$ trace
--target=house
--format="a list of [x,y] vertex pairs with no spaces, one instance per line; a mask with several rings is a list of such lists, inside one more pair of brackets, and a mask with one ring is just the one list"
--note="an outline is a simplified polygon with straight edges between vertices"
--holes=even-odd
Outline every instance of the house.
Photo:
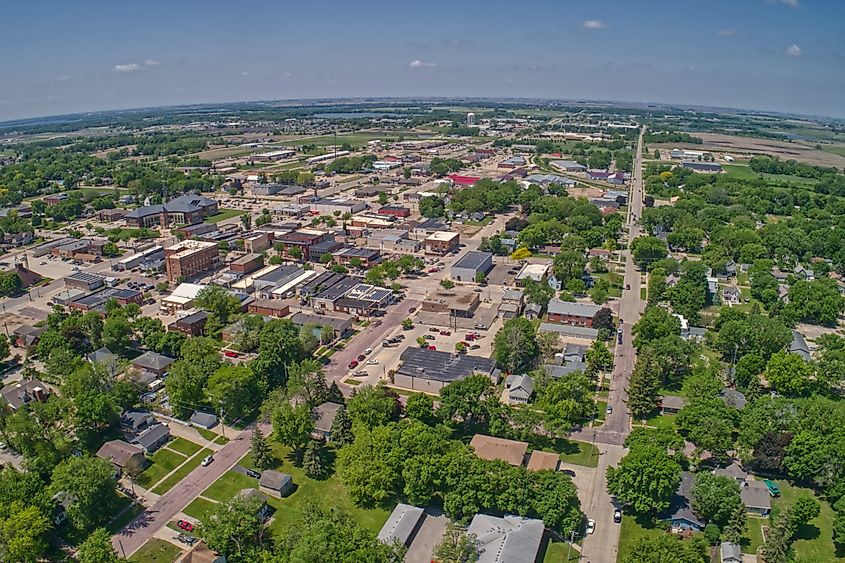
[[732,542],[721,542],[719,550],[720,563],[743,563],[743,555],[740,545]]
[[40,402],[45,402],[49,395],[49,390],[44,383],[36,379],[10,384],[0,390],[0,396],[10,409],[17,410],[34,400]]
[[165,376],[169,367],[175,360],[172,358],[150,351],[148,351],[131,361],[131,365],[139,371],[151,373],[157,376]]
[[315,407],[312,412],[312,416],[314,420],[314,430],[311,434],[315,434],[320,438],[330,441],[331,430],[335,419],[340,409],[344,406],[334,402],[326,402]]
[[533,471],[539,471],[544,470],[557,471],[560,460],[560,457],[558,453],[535,450],[531,453],[527,466],[527,469]]
[[528,320],[534,320],[539,318],[542,316],[543,310],[542,305],[535,303],[529,303],[525,306],[524,315]]
[[810,349],[805,339],[801,333],[796,330],[792,330],[792,340],[788,348],[789,353],[793,353],[799,355],[806,361],[810,361],[811,357],[810,353]]
[[564,362],[584,362],[588,347],[584,345],[567,342],[561,356]]
[[542,366],[544,370],[550,377],[559,378],[567,376],[575,372],[587,372],[587,363],[575,361],[576,362],[567,362],[563,364],[546,364]]
[[563,325],[552,323],[548,323],[544,322],[539,325],[538,332],[555,332],[561,337],[578,339],[591,341],[595,341],[598,336],[598,330],[594,328],[570,325]]
[[473,449],[477,457],[488,461],[495,460],[502,460],[513,466],[517,467],[523,465],[528,446],[527,442],[523,442],[478,434],[475,434],[471,440],[470,445]]
[[515,277],[515,284],[520,287],[524,286],[527,280],[531,280],[540,283],[544,281],[551,266],[549,263],[529,263],[525,262],[522,267]]
[[547,308],[547,321],[553,323],[566,324],[587,327],[592,327],[593,319],[602,307],[591,303],[566,302],[556,298],[550,301]]
[[728,466],[724,468],[718,468],[713,471],[714,475],[730,478],[735,480],[739,485],[743,485],[748,480],[748,475],[737,462],[733,462]]
[[738,409],[742,409],[747,404],[747,400],[744,394],[738,390],[726,387],[719,391],[719,398],[728,406]]
[[244,488],[239,491],[236,496],[242,500],[255,501],[258,506],[257,515],[260,521],[264,521],[268,519],[274,509],[269,505],[267,496],[262,492],[253,488]]
[[128,410],[123,412],[120,419],[120,425],[124,428],[134,433],[140,433],[157,422],[149,411],[133,410]]
[[527,404],[534,392],[535,385],[533,379],[527,375],[510,374],[505,381],[505,389],[509,403]]
[[477,539],[478,554],[477,563],[534,563],[537,559],[543,540],[545,530],[543,521],[539,520],[509,515],[499,517],[483,514],[475,514],[466,532]]
[[294,490],[294,484],[290,475],[273,470],[263,470],[259,480],[259,490],[277,498],[282,498],[287,496]]
[[190,420],[191,424],[209,430],[218,424],[218,419],[216,415],[199,411],[196,411],[191,415]]
[[687,400],[679,396],[672,396],[662,395],[660,402],[661,414],[677,414],[685,405]]
[[128,443],[122,440],[112,440],[103,444],[96,453],[96,456],[111,462],[115,467],[118,476],[126,468],[132,466],[132,470],[140,470],[146,465],[146,459],[142,448]]
[[204,541],[199,541],[193,545],[190,550],[180,555],[176,561],[176,563],[226,563],[226,558],[224,555],[220,555],[210,550]]
[[402,503],[399,503],[392,512],[378,534],[377,539],[383,543],[390,544],[397,542],[405,546],[409,546],[420,527],[425,517],[425,510],[421,508]]
[[725,286],[722,291],[722,302],[726,304],[739,304],[741,300],[741,294],[739,289],[735,286]]
[[687,471],[681,472],[681,480],[676,491],[671,500],[668,512],[664,514],[663,519],[670,522],[673,531],[679,530],[684,531],[700,531],[704,529],[705,524],[695,513],[692,508],[694,501],[693,489],[695,481],[695,476]]
[[394,385],[401,388],[432,393],[438,393],[442,387],[454,381],[462,380],[469,376],[477,373],[489,377],[494,384],[498,384],[501,375],[493,359],[467,354],[460,354],[411,346],[403,351],[400,356],[401,364],[394,374]]
[[201,335],[208,318],[208,313],[204,311],[199,311],[178,319],[166,327],[168,331],[176,331],[181,332],[187,336],[193,337]]
[[811,281],[816,278],[814,278],[814,271],[799,264],[792,270],[795,277],[801,280]]
[[479,274],[486,275],[493,267],[493,254],[489,252],[475,251],[468,251],[451,266],[451,278],[456,281],[473,282]]
[[146,454],[151,454],[170,440],[170,432],[168,426],[164,424],[159,423],[148,427],[147,429],[143,431],[132,440],[132,444],[136,444],[142,448]]
[[760,516],[765,516],[769,514],[771,510],[771,497],[768,489],[762,481],[753,480],[747,479],[740,487],[740,495],[748,513],[754,514]]
[[67,510],[76,502],[76,498],[69,493],[62,491],[58,491],[51,499],[54,503],[52,515],[53,522],[57,527],[64,523],[67,518]]
[[506,288],[504,291],[498,311],[500,316],[505,319],[509,319],[519,316],[522,311],[524,304],[523,290]]
[[41,335],[49,329],[47,325],[39,327],[28,325],[21,325],[13,331],[13,338],[12,340],[17,347],[22,348],[28,348],[37,345],[40,340]]

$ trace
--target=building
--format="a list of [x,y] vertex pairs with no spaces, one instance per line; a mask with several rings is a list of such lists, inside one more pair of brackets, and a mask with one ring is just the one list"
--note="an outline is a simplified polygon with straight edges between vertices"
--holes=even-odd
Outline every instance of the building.
[[347,247],[331,252],[334,263],[346,266],[360,267],[368,269],[382,260],[378,250],[355,247]]
[[400,356],[401,363],[394,376],[394,385],[401,388],[438,394],[441,388],[451,382],[461,380],[473,374],[480,374],[489,377],[494,384],[499,383],[500,373],[493,359],[465,354],[460,354],[417,347],[407,347]]
[[527,467],[528,470],[535,471],[548,470],[557,472],[560,460],[560,454],[553,452],[547,452],[539,450],[534,450],[530,455]]
[[159,423],[150,426],[138,435],[132,440],[132,444],[138,445],[146,454],[150,454],[154,452],[170,440],[170,435],[169,428],[164,424]]
[[330,441],[332,427],[339,410],[344,407],[340,404],[332,402],[326,402],[315,407],[312,412],[312,416],[314,420],[314,434],[319,438]]
[[102,209],[97,212],[97,217],[100,221],[109,223],[117,221],[121,219],[126,215],[127,211],[123,209],[114,208],[112,209]]
[[476,125],[476,117],[475,113],[471,112],[468,112],[466,116],[466,122],[467,126],[472,126]]
[[181,332],[187,336],[193,337],[202,335],[204,327],[207,321],[208,315],[205,311],[198,311],[194,313],[178,319],[166,327],[168,331],[176,331]]
[[146,460],[143,449],[138,446],[130,444],[122,440],[112,440],[103,444],[96,453],[96,456],[111,462],[114,465],[117,475],[121,474],[126,467],[133,466],[132,470],[143,468],[146,464]]
[[368,208],[367,203],[363,201],[339,198],[323,198],[315,201],[310,204],[310,212],[322,215],[334,215],[336,211],[341,215],[347,213],[354,214],[363,211]]
[[471,186],[478,182],[482,178],[478,177],[455,174],[451,174],[447,176],[455,185],[460,186]]
[[425,511],[421,508],[402,503],[399,503],[392,512],[378,534],[377,539],[383,543],[390,544],[397,542],[407,547],[411,544],[425,517]]
[[341,312],[357,316],[370,316],[377,310],[384,309],[392,302],[393,296],[392,290],[367,284],[358,284],[352,288],[343,296],[335,301],[334,306],[334,311]]
[[505,381],[505,389],[509,403],[527,404],[533,395],[535,386],[534,381],[530,376],[526,375],[510,374]]
[[743,563],[743,557],[742,550],[740,545],[732,542],[721,542],[719,550],[719,563]]
[[138,228],[149,227],[156,225],[173,226],[189,225],[200,223],[206,218],[218,213],[218,205],[217,201],[198,194],[186,193],[163,204],[153,205],[140,207],[129,212],[124,217],[127,225]]
[[569,160],[552,160],[549,164],[555,168],[565,172],[586,172],[587,166],[581,164],[577,162]]
[[[598,334],[598,330],[594,328],[571,325],[564,325],[544,322],[539,325],[538,332],[552,332],[557,333],[560,337],[579,339],[590,341],[596,341]],[[526,317],[529,317],[529,307],[537,304],[530,304],[526,309]]]
[[40,340],[41,335],[49,329],[47,325],[39,327],[28,325],[21,325],[13,331],[13,338],[12,340],[17,347],[22,348],[28,348],[37,345]]
[[273,470],[263,470],[259,480],[259,490],[277,498],[282,498],[287,496],[294,490],[294,483],[290,475]]
[[48,207],[52,207],[61,203],[68,199],[68,195],[65,193],[55,194],[49,195],[44,198],[44,201]]
[[547,318],[548,322],[587,327],[592,327],[593,319],[596,314],[603,307],[589,303],[566,302],[556,298],[550,301],[547,308]]
[[168,281],[173,283],[195,277],[218,268],[220,264],[220,255],[216,243],[204,241],[186,240],[165,249],[165,263]]
[[272,234],[265,231],[260,231],[244,237],[244,250],[250,253],[260,253],[270,248],[272,241]]
[[25,406],[32,401],[45,402],[50,394],[49,388],[42,382],[36,378],[28,381],[18,382],[8,385],[0,390],[0,396],[5,404],[7,404],[11,410],[17,410]]
[[[287,258],[297,260],[301,259],[306,261],[310,260],[310,253],[313,246],[330,239],[330,233],[326,231],[315,229],[300,229],[292,232],[285,233],[275,237],[275,242],[282,245],[282,255]],[[296,248],[300,250],[293,250]]]
[[157,423],[157,421],[149,411],[143,410],[128,410],[121,413],[120,426],[124,429],[133,433],[139,433],[151,426]]
[[672,149],[670,152],[670,158],[674,160],[701,160],[704,156],[704,152],[700,151],[695,151],[683,149]]
[[147,269],[160,268],[164,258],[164,247],[156,245],[137,253],[120,259],[111,268],[116,271],[122,271],[131,270],[135,268]]
[[499,460],[504,461],[513,466],[517,467],[523,465],[528,446],[527,442],[517,441],[484,435],[480,434],[475,434],[471,440],[470,445],[473,449],[477,457],[488,461]]
[[377,212],[377,214],[390,216],[398,219],[401,218],[408,218],[411,214],[411,210],[407,207],[396,205],[385,205],[380,208]]
[[143,301],[143,292],[131,289],[107,288],[97,292],[83,295],[65,303],[69,308],[79,310],[84,312],[91,311],[97,311],[101,313],[105,313],[105,306],[108,301],[113,300],[120,305],[125,306],[131,303],[140,305]]
[[236,273],[243,275],[251,273],[262,268],[264,264],[264,260],[262,254],[251,253],[240,257],[233,261],[229,265],[229,270]]
[[279,300],[267,299],[257,299],[248,305],[248,312],[252,314],[278,318],[286,317],[290,311],[289,305]]
[[695,475],[687,471],[681,472],[681,480],[676,491],[671,500],[668,512],[663,515],[662,519],[670,522],[673,531],[700,531],[704,529],[705,522],[696,515],[692,507],[694,502],[693,488],[695,481]]
[[796,330],[792,330],[792,341],[790,342],[788,351],[802,357],[806,361],[811,361],[810,349],[805,339],[801,333]]
[[520,287],[524,286],[526,281],[530,279],[535,282],[544,282],[551,266],[549,263],[531,263],[525,262],[515,278],[515,284]]
[[193,426],[197,426],[209,430],[218,424],[218,418],[215,414],[198,411],[196,411],[190,416],[190,421]]
[[444,289],[440,289],[428,294],[426,298],[422,303],[421,307],[423,311],[436,313],[447,314],[451,317],[467,318],[471,318],[478,307],[480,303],[480,298],[478,293],[460,288],[455,288],[448,290]]
[[424,239],[425,254],[441,255],[445,255],[457,249],[460,243],[460,237],[459,233],[450,231],[434,231]]
[[148,351],[131,361],[131,365],[142,372],[148,372],[160,377],[165,375],[169,367],[175,360],[167,356],[150,351]]
[[534,563],[538,558],[543,541],[545,528],[542,520],[526,518],[509,515],[499,517],[482,514],[475,514],[469,526],[467,532],[477,538],[477,546],[479,551],[477,563]]
[[512,156],[498,163],[497,167],[505,169],[513,169],[522,166],[526,165],[526,159],[522,156]]
[[64,283],[66,287],[68,287],[90,291],[97,289],[105,285],[105,277],[96,274],[80,271],[78,271],[64,278]]
[[451,278],[457,281],[470,282],[474,281],[479,274],[486,275],[493,267],[493,254],[489,252],[475,251],[468,251],[451,266]]
[[161,299],[161,308],[167,314],[171,315],[181,311],[187,310],[193,307],[193,302],[201,290],[208,286],[203,284],[185,283],[180,283],[171,294]]
[[[534,184],[545,187],[554,184],[562,186],[565,188],[574,188],[576,185],[576,181],[570,178],[564,176],[553,174],[538,174],[527,175],[523,180],[529,184]],[[517,171],[515,170],[511,172],[512,176]]]
[[664,395],[660,399],[660,408],[662,414],[677,414],[686,404],[686,399],[680,396]]
[[721,164],[714,162],[696,162],[686,161],[682,163],[682,168],[690,169],[696,172],[713,173],[721,173],[723,169]]
[[746,508],[746,512],[760,516],[767,516],[771,510],[771,496],[768,489],[762,481],[747,479],[740,485],[740,496]]

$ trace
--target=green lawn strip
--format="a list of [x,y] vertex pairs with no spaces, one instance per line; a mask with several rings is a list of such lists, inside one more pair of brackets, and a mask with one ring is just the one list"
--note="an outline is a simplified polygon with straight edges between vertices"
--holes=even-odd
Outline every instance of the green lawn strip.
[[165,449],[161,449],[153,454],[150,459],[152,463],[145,471],[140,474],[137,480],[137,484],[145,488],[149,488],[165,477],[169,473],[188,458],[176,452]]
[[770,525],[770,519],[747,515],[747,529],[741,545],[743,553],[755,554],[757,549],[763,544],[762,527]]
[[[824,500],[817,498],[821,506],[820,515],[808,524],[800,527],[796,534],[797,538],[792,545],[795,553],[795,561],[802,561],[845,562],[845,557],[838,557],[832,538],[833,511],[829,504]],[[794,503],[800,495],[806,495],[815,496],[811,489],[795,486],[784,480],[777,480],[776,482],[781,491],[781,497],[772,500],[772,512],[775,516],[779,511]]]
[[[314,480],[307,477],[301,468],[294,467],[289,458],[291,450],[273,442],[271,446],[280,464],[276,469],[292,476],[296,489],[291,495],[283,499],[271,498],[270,503],[276,510],[271,528],[276,533],[293,523],[300,521],[306,507],[316,504],[340,508],[354,521],[374,533],[378,533],[386,521],[392,507],[362,508],[355,505],[340,479],[335,475],[323,480]],[[244,467],[255,468],[249,454],[239,462]]]
[[625,561],[634,543],[641,538],[652,536],[664,535],[666,533],[664,529],[656,529],[653,524],[645,521],[642,522],[632,515],[624,514],[621,525],[621,530],[618,550],[617,561]]
[[723,164],[722,167],[727,176],[736,178],[753,180],[760,176],[747,165],[739,164]]
[[597,401],[597,412],[596,421],[601,422],[605,421],[607,402],[605,401]]
[[202,437],[211,442],[212,442],[220,435],[212,431],[199,427],[194,428],[199,432]]
[[231,470],[225,473],[202,493],[202,496],[221,502],[226,502],[236,496],[242,489],[253,488],[258,488],[258,480],[243,474]]
[[220,445],[224,445],[228,443],[230,439],[226,437],[221,435],[222,436],[219,436],[213,440],[213,443]]
[[552,439],[535,435],[529,442],[532,449],[537,449],[543,451],[558,453],[561,460],[567,463],[589,467],[596,467],[598,463],[598,449],[593,445],[589,443],[561,438]]
[[646,425],[661,429],[673,429],[675,424],[675,415],[669,414],[659,414],[659,411],[655,411],[658,413],[649,417],[646,421]]
[[170,542],[157,538],[152,538],[145,543],[128,561],[131,563],[172,563],[183,551]]
[[179,452],[187,456],[190,456],[194,454],[203,447],[182,437],[177,437],[167,445],[168,448]]
[[190,473],[199,466],[204,457],[212,453],[211,449],[202,449],[196,454],[165,479],[156,485],[152,490],[153,493],[161,495],[168,491]]
[[210,511],[214,509],[217,503],[203,498],[197,498],[189,504],[182,512],[194,519],[201,521]]
[[120,496],[120,503],[113,512],[114,518],[106,527],[110,533],[116,533],[129,523],[145,509],[142,505],[132,503],[131,499],[126,497]]
[[214,215],[205,218],[204,223],[215,223],[241,215],[246,213],[245,211],[223,208],[225,209],[220,209],[218,213]]
[[573,548],[566,542],[555,541],[550,539],[545,545],[545,551],[541,560],[544,563],[564,563],[568,561],[580,561],[580,552]]

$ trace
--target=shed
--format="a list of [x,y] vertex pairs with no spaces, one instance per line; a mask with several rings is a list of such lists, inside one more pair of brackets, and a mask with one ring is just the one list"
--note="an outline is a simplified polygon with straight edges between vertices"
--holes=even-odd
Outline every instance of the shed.
[[192,425],[201,427],[205,429],[210,429],[218,424],[218,419],[216,415],[199,411],[195,411],[190,417],[190,421]]
[[273,470],[263,470],[259,482],[259,489],[263,492],[279,498],[288,496],[293,490],[294,484],[290,475]]

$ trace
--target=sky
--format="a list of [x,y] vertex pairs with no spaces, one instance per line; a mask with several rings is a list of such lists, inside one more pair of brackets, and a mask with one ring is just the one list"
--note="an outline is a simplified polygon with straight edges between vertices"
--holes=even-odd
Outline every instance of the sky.
[[845,117],[845,1],[841,0],[493,0],[361,1],[288,1],[146,0],[142,2],[29,0],[4,4],[0,51],[0,120],[77,112],[211,102],[366,96],[455,96],[522,97],[676,103]]

